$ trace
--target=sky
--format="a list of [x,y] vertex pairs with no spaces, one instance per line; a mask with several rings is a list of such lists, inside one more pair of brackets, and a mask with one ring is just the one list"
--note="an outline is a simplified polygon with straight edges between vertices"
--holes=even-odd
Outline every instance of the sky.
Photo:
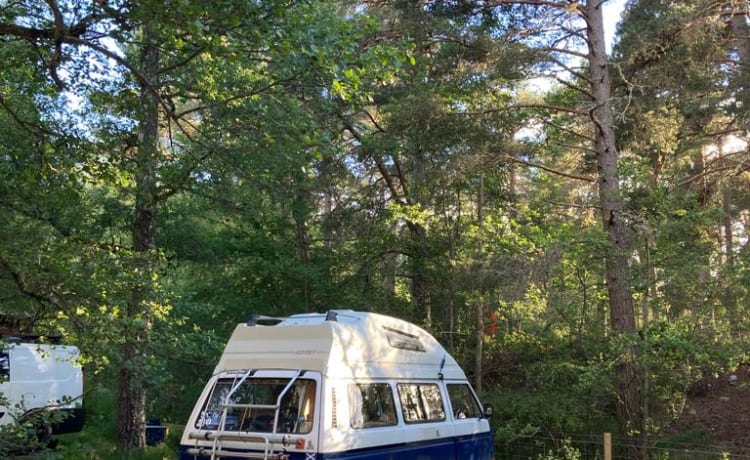
[[[607,54],[611,53],[612,46],[617,25],[621,18],[621,15],[627,0],[605,0],[603,12],[604,15],[605,37],[607,44]],[[549,90],[551,82],[550,78],[544,77],[539,78],[532,78],[527,81],[527,85],[543,92]]]
[[607,52],[610,53],[616,27],[618,21],[620,20],[621,14],[627,0],[609,0],[604,4],[603,11],[605,23],[605,36],[607,43]]

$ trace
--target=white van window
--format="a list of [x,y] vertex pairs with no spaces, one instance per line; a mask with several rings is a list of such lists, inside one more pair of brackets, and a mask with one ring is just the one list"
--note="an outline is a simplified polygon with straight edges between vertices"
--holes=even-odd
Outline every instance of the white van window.
[[475,397],[468,384],[448,384],[447,389],[453,414],[456,419],[474,418],[478,418],[482,416],[482,411],[478,401]]
[[[272,406],[276,405],[278,397],[291,379],[255,378],[247,378],[227,401],[227,396],[237,380],[228,378],[218,380],[196,422],[195,429],[219,430],[225,404],[249,406],[250,407],[228,407],[224,425],[224,431],[237,431],[270,433],[274,431],[275,409],[252,407],[257,405]],[[281,400],[276,433],[294,433],[305,434],[311,431],[314,418],[316,386],[316,381],[307,379],[297,379]]]
[[391,347],[407,350],[422,352],[426,351],[418,336],[392,328],[384,326],[384,328],[388,342]]
[[437,384],[409,384],[403,383],[398,385],[399,399],[406,423],[415,423],[441,421],[445,419],[445,411],[440,391]]
[[349,384],[349,393],[350,421],[352,428],[357,429],[379,427],[396,425],[397,421],[394,402],[393,395],[390,385],[386,383],[377,383],[375,384]]

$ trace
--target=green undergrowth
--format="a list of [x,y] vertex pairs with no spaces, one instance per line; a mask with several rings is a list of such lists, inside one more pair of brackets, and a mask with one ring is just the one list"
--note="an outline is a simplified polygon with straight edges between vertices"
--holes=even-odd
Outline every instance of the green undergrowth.
[[117,447],[116,438],[116,411],[114,391],[110,389],[100,387],[93,391],[88,392],[86,398],[86,422],[84,428],[81,432],[55,436],[53,443],[54,447],[28,455],[15,457],[21,460],[172,460],[178,457],[179,440],[181,435],[181,427],[177,425],[168,425],[167,435],[164,441],[156,445],[129,451],[123,451]]

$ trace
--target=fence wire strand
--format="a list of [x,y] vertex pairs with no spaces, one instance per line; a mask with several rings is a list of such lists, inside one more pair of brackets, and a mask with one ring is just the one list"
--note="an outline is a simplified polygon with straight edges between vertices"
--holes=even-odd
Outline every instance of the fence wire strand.
[[[565,437],[558,438],[537,436],[518,439],[499,447],[495,455],[495,460],[605,460],[604,449],[604,435],[597,438],[592,437],[588,438],[579,437],[575,438]],[[671,445],[667,447],[658,446],[649,446],[641,448],[631,443],[625,443],[612,439],[611,460],[750,460],[750,451],[734,452],[730,449],[725,449],[720,446]]]

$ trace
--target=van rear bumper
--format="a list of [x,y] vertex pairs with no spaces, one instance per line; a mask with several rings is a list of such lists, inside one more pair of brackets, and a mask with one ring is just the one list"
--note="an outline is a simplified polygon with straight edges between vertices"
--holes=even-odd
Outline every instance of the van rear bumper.
[[85,423],[85,408],[67,408],[63,409],[58,409],[63,416],[62,420],[53,424],[52,427],[52,434],[62,434],[78,432],[82,430]]

